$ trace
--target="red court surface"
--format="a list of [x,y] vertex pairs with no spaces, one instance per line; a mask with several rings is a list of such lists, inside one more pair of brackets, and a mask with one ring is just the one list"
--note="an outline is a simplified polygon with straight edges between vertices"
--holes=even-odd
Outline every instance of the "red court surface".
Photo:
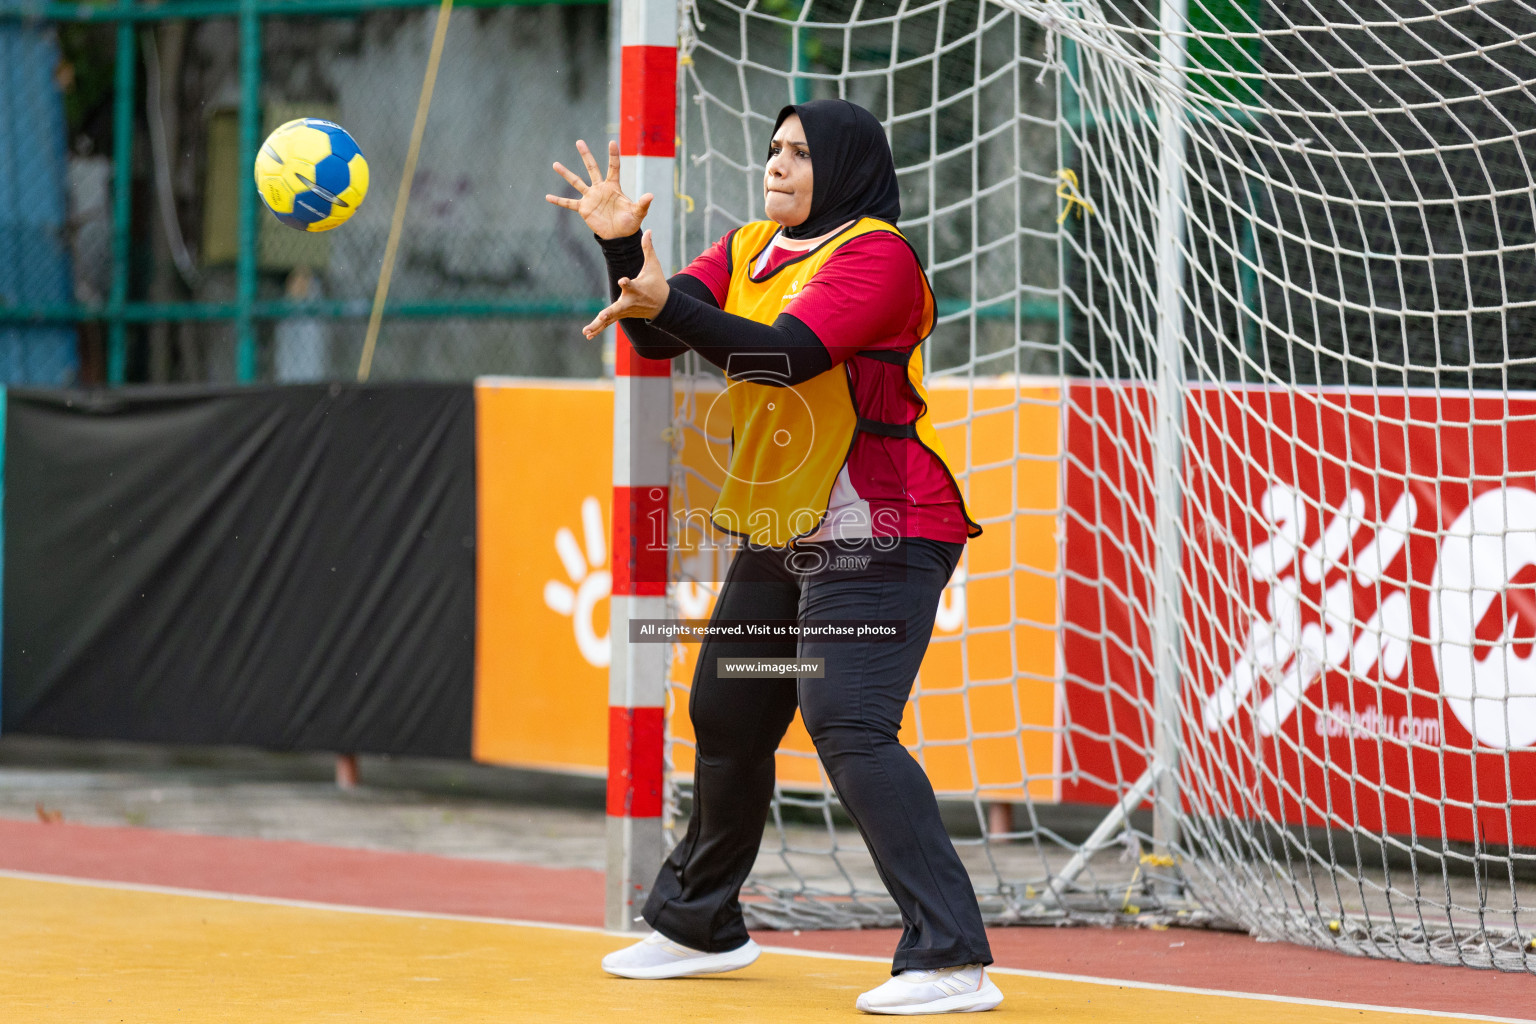
[[[213,892],[367,907],[601,927],[603,882],[600,872],[484,862],[419,854],[359,850],[298,842],[230,838],[132,828],[50,824],[0,819],[0,869]],[[1375,961],[1276,943],[1260,943],[1244,935],[1188,929],[1167,930],[1015,927],[989,932],[998,966],[1091,977],[1452,1013],[1536,1019],[1536,976]],[[758,933],[764,945],[886,957],[895,946],[896,931]]]

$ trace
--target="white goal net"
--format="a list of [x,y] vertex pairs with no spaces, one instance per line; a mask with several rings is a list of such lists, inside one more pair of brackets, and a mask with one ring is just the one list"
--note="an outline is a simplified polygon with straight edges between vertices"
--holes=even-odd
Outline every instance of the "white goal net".
[[[761,165],[773,117],[784,102],[840,95],[872,109],[887,125],[903,189],[903,229],[924,261],[939,303],[940,322],[926,347],[935,420],[982,526],[947,592],[902,735],[933,780],[991,922],[1201,922],[1370,956],[1536,970],[1536,111],[1536,6],[1520,1],[1194,0],[1183,2],[688,0],[680,52],[679,255],[684,260],[760,211]],[[755,923],[783,927],[891,924],[897,917],[797,724],[779,756],[780,795],[744,902]],[[706,414],[722,382],[697,363],[675,376],[674,511],[709,508],[728,436]],[[724,557],[687,514],[676,516],[670,599],[682,617],[705,615]],[[696,648],[678,647],[670,670],[669,811],[687,815],[692,755],[685,707]]]

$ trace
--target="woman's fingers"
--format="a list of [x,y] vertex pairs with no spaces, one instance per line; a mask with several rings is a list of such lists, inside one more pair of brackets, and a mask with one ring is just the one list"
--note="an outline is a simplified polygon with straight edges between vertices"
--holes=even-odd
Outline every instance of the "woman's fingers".
[[620,181],[620,156],[619,145],[616,140],[610,140],[608,147],[608,165],[607,180],[616,184]]
[[599,312],[591,323],[586,326],[583,330],[584,335],[589,339],[593,338],[604,330],[611,324],[623,318],[624,311],[631,303],[629,292],[630,282],[628,278],[622,278],[618,281],[621,291],[621,295],[617,300]]
[[545,200],[553,204],[568,209],[579,212],[579,203],[575,200],[557,196],[550,194],[546,194]]
[[643,221],[654,199],[653,193],[645,193],[639,199],[636,204],[636,210],[638,218]]
[[591,182],[595,184],[602,179],[596,162],[584,141],[578,139],[576,146],[581,156]]
[[588,190],[588,186],[576,175],[559,162],[555,162],[553,165],[554,170],[559,174],[581,194],[585,195]]
[[583,328],[583,334],[590,339],[603,330],[607,324],[607,319],[611,306],[600,311],[589,324]]
[[583,328],[583,334],[589,339],[594,338],[620,317],[614,313],[615,307],[610,306],[599,313],[592,322]]
[[642,272],[649,280],[647,290],[654,291],[657,281],[663,277],[660,260],[654,248],[652,232],[648,229],[643,232],[641,243],[644,256],[644,262]]
[[593,321],[583,328],[584,335],[590,340],[612,324],[630,315],[635,308],[641,305],[640,295],[632,279],[625,277],[617,281],[621,291],[620,297],[597,314]]

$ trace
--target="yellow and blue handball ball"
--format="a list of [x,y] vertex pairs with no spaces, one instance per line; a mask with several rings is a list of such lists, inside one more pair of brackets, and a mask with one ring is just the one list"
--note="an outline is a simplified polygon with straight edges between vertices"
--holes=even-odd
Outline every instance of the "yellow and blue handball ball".
[[369,179],[368,164],[352,136],[337,124],[316,118],[300,118],[283,124],[268,137],[259,150],[254,166],[255,182],[263,203],[281,222],[293,228],[310,232],[329,231],[350,219],[367,194]]

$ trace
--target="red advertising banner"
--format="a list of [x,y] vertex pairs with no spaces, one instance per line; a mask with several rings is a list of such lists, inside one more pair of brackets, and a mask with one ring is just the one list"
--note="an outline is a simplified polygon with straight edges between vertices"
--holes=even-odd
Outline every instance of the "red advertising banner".
[[[1257,388],[1196,389],[1185,406],[1183,591],[1185,802],[1194,812],[1492,843],[1536,844],[1536,396],[1319,389],[1303,392]],[[1117,385],[1083,386],[1070,404],[1066,615],[1069,718],[1088,733],[1074,745],[1087,777],[1134,779],[1144,763],[1123,763],[1129,748],[1150,741],[1151,673],[1152,473],[1128,460],[1152,419],[1115,433],[1104,408],[1146,416],[1148,393]],[[1105,798],[1102,786],[1087,785],[1063,798]],[[1105,529],[1105,517],[1131,528]]]
[[1126,384],[1070,384],[1064,408],[1067,456],[1065,468],[1065,575],[1063,586],[1064,721],[1067,730],[1060,759],[1062,801],[1070,803],[1115,803],[1125,787],[1142,774],[1153,738],[1152,708],[1153,680],[1150,611],[1155,560],[1154,484],[1150,432],[1152,404],[1150,391]]

